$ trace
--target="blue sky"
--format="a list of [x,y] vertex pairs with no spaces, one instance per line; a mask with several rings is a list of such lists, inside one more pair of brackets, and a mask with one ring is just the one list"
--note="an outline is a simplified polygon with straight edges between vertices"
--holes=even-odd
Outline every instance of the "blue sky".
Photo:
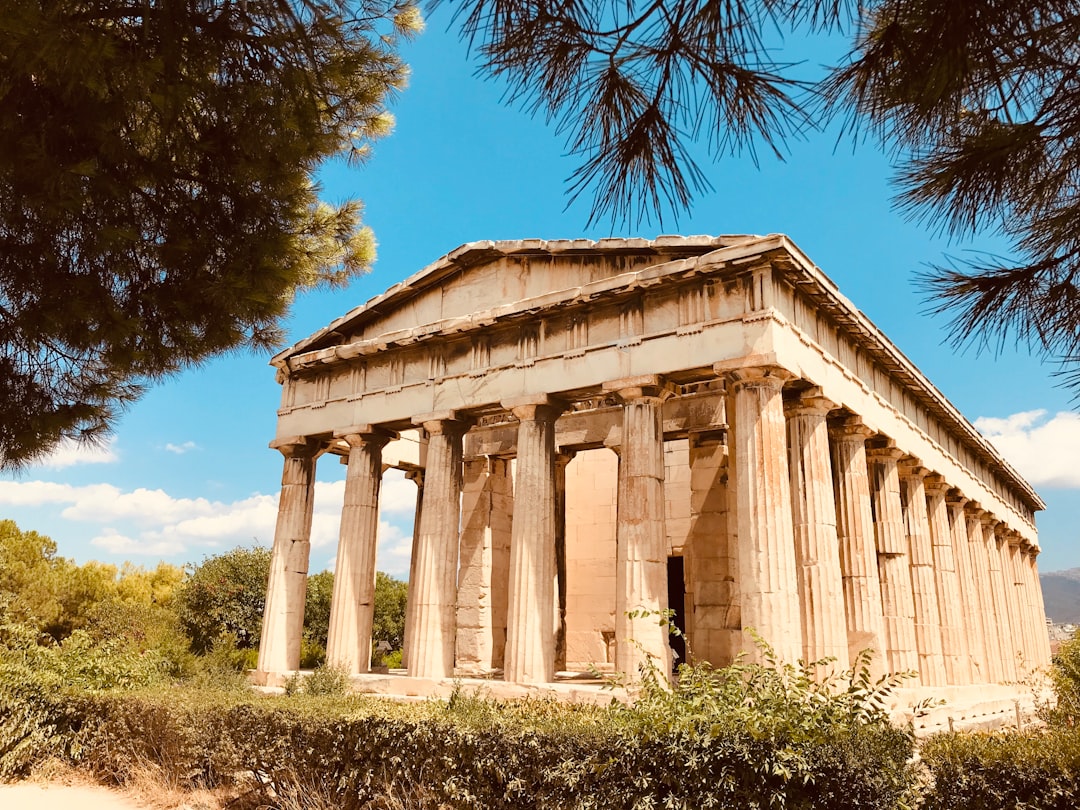
[[[291,344],[463,243],[483,239],[552,238],[782,232],[789,235],[1039,490],[1049,509],[1038,516],[1044,572],[1080,566],[1075,526],[1080,510],[1080,417],[1072,412],[1069,394],[1053,384],[1054,366],[1043,365],[1023,351],[958,352],[948,345],[944,319],[929,317],[913,277],[929,263],[972,251],[1005,252],[1006,246],[992,238],[954,245],[899,216],[891,205],[889,160],[871,143],[839,142],[834,130],[793,143],[784,163],[762,154],[760,169],[747,156],[724,159],[707,167],[715,191],[698,199],[689,215],[636,228],[584,227],[590,215],[586,198],[567,209],[564,182],[576,165],[551,127],[501,103],[501,87],[476,78],[465,49],[445,28],[445,16],[430,21],[428,31],[405,50],[413,78],[394,106],[396,132],[376,145],[372,162],[358,169],[330,166],[323,173],[324,198],[360,197],[380,245],[375,270],[345,290],[301,295],[286,326]],[[266,445],[273,436],[280,391],[266,357],[234,353],[157,386],[124,415],[108,445],[90,453],[63,448],[43,463],[0,479],[0,516],[53,537],[64,557],[145,564],[194,562],[237,545],[271,543],[282,457]],[[399,577],[406,574],[414,485],[387,474],[378,567]],[[311,570],[332,566],[345,469],[329,458],[320,463]]]

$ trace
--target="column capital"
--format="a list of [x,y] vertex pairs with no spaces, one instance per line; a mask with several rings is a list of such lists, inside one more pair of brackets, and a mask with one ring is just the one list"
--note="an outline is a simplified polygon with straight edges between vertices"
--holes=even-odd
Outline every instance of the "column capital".
[[939,495],[947,497],[951,487],[946,480],[943,475],[935,472],[929,472],[924,478],[924,487],[928,495]]
[[951,488],[946,494],[946,501],[949,506],[956,510],[964,511],[969,501],[959,489],[955,488]]
[[662,401],[667,399],[674,395],[674,387],[659,375],[643,375],[604,382],[601,389],[607,393],[613,393],[625,402],[646,399],[658,399]]
[[921,465],[921,460],[914,456],[906,455],[899,460],[898,465],[899,471],[901,475],[907,477],[925,479],[932,472],[927,468]]
[[566,403],[544,394],[538,395],[527,395],[503,400],[500,405],[511,413],[520,421],[548,421],[553,422],[567,408]]
[[789,415],[817,415],[824,416],[836,409],[837,405],[823,395],[821,387],[814,386],[795,393],[792,398],[785,400],[784,405],[785,412]]
[[750,366],[733,369],[717,369],[717,374],[725,374],[730,386],[735,390],[756,387],[763,387],[780,390],[784,384],[795,377],[789,370],[777,365],[764,365],[762,366]]
[[866,450],[868,459],[879,460],[890,460],[898,462],[907,455],[904,451],[896,447],[894,440],[881,434],[876,434],[876,437],[872,439],[868,442]]
[[405,470],[404,476],[407,480],[411,480],[419,487],[423,487],[425,471],[423,468],[413,468]]
[[828,427],[830,435],[834,440],[860,441],[864,442],[876,433],[864,423],[859,416],[851,414],[845,414],[828,419]]
[[334,430],[333,437],[342,440],[352,448],[370,444],[382,447],[391,441],[398,438],[399,434],[395,431],[369,424],[360,424]]
[[454,410],[446,410],[412,417],[412,424],[420,426],[430,435],[435,434],[463,435],[474,424],[472,419]]
[[326,449],[325,443],[312,437],[306,436],[278,437],[269,443],[269,448],[279,450],[287,459],[298,458],[315,458]]

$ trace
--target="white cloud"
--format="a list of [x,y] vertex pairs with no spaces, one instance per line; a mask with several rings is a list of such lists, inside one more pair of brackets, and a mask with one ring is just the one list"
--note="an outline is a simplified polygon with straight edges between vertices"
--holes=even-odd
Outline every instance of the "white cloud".
[[178,455],[181,455],[191,450],[197,449],[198,445],[193,441],[187,441],[180,444],[166,443],[165,450]]
[[102,441],[89,441],[79,442],[69,438],[65,438],[49,453],[33,463],[33,467],[43,467],[53,469],[61,469],[77,465],[112,463],[120,460],[115,447],[116,442],[115,437],[110,437]]
[[1045,409],[1017,413],[1003,418],[981,417],[975,420],[974,425],[1030,483],[1036,486],[1060,488],[1080,488],[1080,466],[1075,462],[1080,456],[1080,414],[1069,412],[1059,412],[1048,418]]
[[163,540],[150,542],[144,539],[137,540],[121,534],[114,529],[106,528],[103,533],[95,537],[90,541],[92,545],[118,555],[170,556],[185,550],[179,544]]

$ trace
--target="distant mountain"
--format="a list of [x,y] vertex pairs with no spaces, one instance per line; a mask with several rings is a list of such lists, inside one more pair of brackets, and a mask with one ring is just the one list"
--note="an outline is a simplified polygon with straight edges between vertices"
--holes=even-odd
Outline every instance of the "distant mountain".
[[1066,570],[1040,574],[1046,615],[1057,623],[1067,623],[1080,624],[1080,567]]

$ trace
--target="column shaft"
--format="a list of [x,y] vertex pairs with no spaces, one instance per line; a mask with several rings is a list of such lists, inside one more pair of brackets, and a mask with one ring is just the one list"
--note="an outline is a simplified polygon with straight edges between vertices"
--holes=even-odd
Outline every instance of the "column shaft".
[[543,683],[554,681],[556,594],[556,484],[555,421],[561,409],[550,403],[545,401],[526,404],[518,401],[503,404],[519,419],[515,489],[524,495],[516,505],[512,528],[506,652],[504,666],[504,680],[518,683]]
[[868,453],[871,478],[871,497],[875,515],[874,525],[885,629],[888,668],[891,672],[918,671],[917,645],[914,624],[914,609],[906,534],[902,510],[897,462],[903,452],[891,447],[879,447]]
[[662,405],[671,392],[657,376],[605,383],[604,389],[617,392],[623,402],[622,444],[620,449],[617,520],[616,603],[615,618],[616,668],[630,678],[636,677],[641,666],[649,662],[655,665],[662,677],[667,677],[671,669],[671,657],[666,628],[659,614],[667,611],[667,542],[665,524],[664,470]]
[[1036,646],[1039,651],[1037,658],[1039,665],[1045,667],[1051,664],[1051,658],[1048,633],[1046,622],[1045,607],[1041,581],[1038,575],[1037,562],[1038,549],[1032,549],[1029,555],[1029,562],[1027,568],[1027,572],[1034,596],[1035,610],[1035,622]]
[[[730,374],[735,416],[735,444],[741,616],[744,630],[754,629],[782,661],[795,662],[801,655],[801,638],[786,435],[781,388],[790,374],[778,367],[740,369]],[[751,660],[760,660],[759,652],[753,647],[749,651]]]
[[943,659],[947,683],[955,685],[964,685],[972,683],[972,677],[960,576],[954,547],[946,497],[948,486],[940,476],[931,476],[926,483],[929,524],[931,533],[935,578],[939,606]]
[[415,626],[415,616],[416,598],[413,590],[417,580],[416,573],[416,565],[418,558],[419,534],[422,512],[424,481],[424,469],[415,469],[406,472],[406,478],[414,482],[417,487],[410,556],[410,565],[406,606],[406,618],[402,652],[402,667],[408,670],[408,665],[411,649],[413,645],[411,635]]
[[285,456],[274,541],[261,636],[258,665],[258,679],[265,683],[267,677],[297,670],[299,665],[306,595],[313,507],[316,460],[321,448],[315,442],[301,438],[271,444]]
[[1001,575],[1001,607],[1005,615],[998,617],[1003,640],[1003,667],[1007,680],[1015,682],[1019,678],[1023,659],[1019,606],[1017,601],[1007,537],[1000,531],[991,526],[990,531],[991,552],[997,552]]
[[966,508],[967,500],[954,494],[947,501],[953,538],[953,550],[957,561],[963,608],[963,627],[966,635],[972,683],[989,683],[990,678],[987,660],[985,636],[982,623],[980,590],[975,572],[981,570],[969,540]]
[[934,566],[934,559],[924,482],[925,469],[913,463],[903,463],[901,469],[901,494],[910,563],[916,640],[921,683],[928,686],[940,686],[946,683],[945,669],[942,651],[941,623]]
[[413,644],[408,665],[409,676],[436,678],[452,677],[454,673],[456,632],[455,621],[461,491],[462,487],[462,437],[469,425],[454,418],[420,418],[413,421],[422,424],[428,436],[427,462],[420,529],[417,546],[416,583],[410,586],[410,599],[415,599],[410,638]]
[[887,665],[882,604],[874,536],[874,529],[865,443],[871,432],[853,417],[835,421],[830,428],[834,492],[837,514],[837,528],[846,620],[849,660],[854,663],[859,653],[871,651],[870,672],[875,679],[883,674]]
[[993,598],[993,589],[989,555],[987,550],[980,517],[982,510],[971,504],[965,511],[967,523],[968,541],[973,563],[973,576],[978,594],[980,618],[984,649],[985,672],[988,683],[1000,683],[1003,679],[1000,641],[994,617]]
[[382,476],[382,449],[393,435],[365,425],[339,434],[350,446],[332,595],[327,646],[327,663],[347,669],[348,674],[368,672],[370,668],[376,565],[376,551],[379,517],[379,498]]
[[[845,671],[848,667],[848,647],[834,495],[826,414],[835,406],[812,389],[786,405],[795,556],[802,628],[802,657],[807,663],[834,657],[836,670]],[[824,677],[826,669],[818,673]]]

